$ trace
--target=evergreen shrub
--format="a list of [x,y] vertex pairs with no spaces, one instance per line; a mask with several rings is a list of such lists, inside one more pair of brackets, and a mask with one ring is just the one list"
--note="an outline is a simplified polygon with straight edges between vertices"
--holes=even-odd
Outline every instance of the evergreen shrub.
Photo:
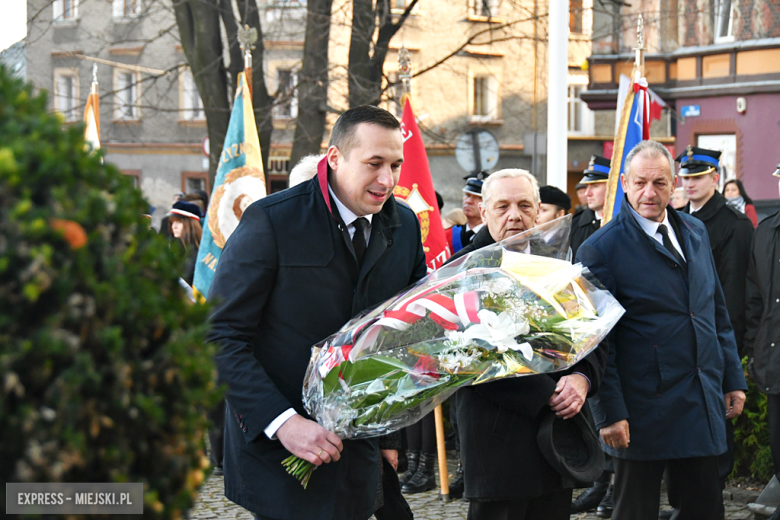
[[218,402],[212,347],[204,342],[207,306],[187,303],[177,282],[184,257],[171,250],[166,240],[150,229],[146,201],[130,180],[98,155],[86,152],[82,124],[63,128],[60,118],[47,112],[45,94],[38,95],[0,66],[0,440],[0,482],[143,482],[145,518],[177,518],[191,506],[208,464],[204,454],[205,411]]
[[773,476],[774,472],[769,441],[769,432],[767,420],[767,400],[766,395],[760,392],[757,386],[750,377],[746,368],[748,358],[744,357],[742,361],[748,386],[748,392],[746,392],[746,402],[742,414],[734,419],[735,453],[734,452],[735,465],[732,477],[752,477],[766,484]]

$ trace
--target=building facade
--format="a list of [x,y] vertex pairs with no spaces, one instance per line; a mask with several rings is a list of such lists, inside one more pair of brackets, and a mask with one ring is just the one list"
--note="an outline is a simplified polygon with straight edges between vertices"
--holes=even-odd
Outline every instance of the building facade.
[[661,96],[675,112],[668,125],[678,153],[690,145],[721,150],[722,182],[732,178],[741,178],[749,195],[757,200],[758,211],[765,214],[777,203],[776,181],[770,176],[780,159],[777,146],[780,142],[780,0],[654,0],[635,3],[631,8],[623,6],[613,15],[600,15],[596,23],[606,28],[619,27],[597,43],[594,38],[594,53],[589,59],[589,92],[583,97],[592,109],[607,114],[614,113],[620,74],[631,74],[636,18],[641,13],[644,19],[647,51],[645,73],[651,89]]
[[[168,209],[174,193],[213,188],[209,186],[205,113],[179,41],[172,9],[166,0],[110,0],[104,3],[81,0],[28,0],[29,24],[25,49],[27,78],[37,89],[48,91],[51,109],[61,114],[64,124],[80,122],[96,64],[100,98],[100,137],[107,159],[134,178],[156,209],[152,219],[156,225]],[[531,168],[543,184],[545,180],[547,1],[538,0],[439,0],[419,2],[393,40],[385,64],[384,106],[401,118],[398,52],[403,45],[410,53],[414,72],[424,71],[412,80],[412,101],[426,144],[435,184],[450,208],[460,206],[463,177],[469,173],[458,164],[455,145],[463,135],[478,130],[489,132],[498,143],[499,158],[491,170],[509,167]],[[274,128],[268,166],[272,192],[285,188],[297,112],[297,75],[302,63],[306,15],[306,1],[259,0],[265,50],[263,68],[269,92],[277,99],[273,112]],[[600,153],[613,132],[601,130],[600,113],[592,111],[582,99],[593,83],[583,65],[592,53],[591,42],[598,17],[592,0],[571,0],[569,59],[569,179],[572,190],[592,153]],[[329,126],[347,106],[347,61],[350,37],[351,1],[334,0],[331,20],[329,106]],[[392,0],[391,16],[398,18],[411,0]],[[534,131],[537,135],[536,157],[533,151]]]

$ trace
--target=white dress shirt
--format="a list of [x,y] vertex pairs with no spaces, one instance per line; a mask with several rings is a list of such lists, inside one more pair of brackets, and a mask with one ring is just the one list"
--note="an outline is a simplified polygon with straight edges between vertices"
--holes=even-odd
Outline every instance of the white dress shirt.
[[673,245],[683,259],[687,262],[675,232],[668,219],[668,212],[664,209],[664,218],[662,222],[658,222],[650,220],[640,215],[633,207],[629,205],[631,211],[639,224],[648,236],[654,239],[658,242],[663,245],[663,238],[662,233],[658,232],[658,228],[661,224],[665,225],[668,231],[669,237]]
[[[354,223],[359,217],[346,207],[336,196],[330,186],[328,186],[329,193],[337,208],[340,216],[347,228],[351,240],[356,230]],[[291,417],[298,413],[292,408],[289,408],[272,421],[263,431],[269,439],[275,440],[278,429]],[[372,214],[363,216],[369,222],[364,231],[365,235],[366,245],[368,245],[370,238],[372,226]]]
[[[354,221],[358,219],[359,217],[346,207],[336,196],[330,186],[327,186],[332,199],[335,203],[339,213],[349,233],[350,239],[353,238],[355,230]],[[373,214],[362,215],[369,222],[364,231],[365,233],[366,245],[368,245],[370,239],[372,224],[372,220]]]
[[466,225],[466,229],[467,231],[471,231],[475,234],[479,232],[484,225],[484,223],[481,223],[476,226],[472,228],[467,224]]

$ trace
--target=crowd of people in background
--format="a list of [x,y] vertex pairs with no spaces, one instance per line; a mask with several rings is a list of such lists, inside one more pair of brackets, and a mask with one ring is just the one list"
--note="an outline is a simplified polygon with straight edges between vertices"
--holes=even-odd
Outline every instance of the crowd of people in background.
[[[450,400],[451,447],[457,452],[458,467],[449,486],[451,498],[468,498],[470,520],[501,518],[568,518],[570,514],[594,510],[601,518],[724,518],[720,493],[733,467],[733,430],[729,419],[741,413],[746,386],[739,360],[746,353],[760,388],[770,395],[769,419],[775,468],[780,467],[780,357],[774,356],[773,327],[780,317],[771,304],[780,276],[767,266],[780,256],[780,222],[777,215],[759,224],[756,210],[741,181],[719,179],[719,152],[690,146],[674,160],[662,145],[645,140],[630,153],[622,181],[626,197],[611,226],[602,228],[611,160],[594,155],[576,188],[577,203],[555,186],[540,186],[526,170],[512,169],[466,176],[461,207],[443,212],[444,199],[436,197],[453,259],[573,212],[570,238],[571,260],[585,264],[628,311],[602,349],[563,374],[514,379],[458,391]],[[313,301],[341,302],[328,314],[332,327],[299,330],[287,340],[310,345],[363,308],[401,289],[424,274],[420,247],[398,234],[394,259],[385,266],[395,285],[362,293],[357,302],[334,287],[318,289],[320,273],[306,283],[306,301],[297,302],[293,289],[308,279],[301,269],[281,276],[292,292],[282,299],[270,294],[271,310],[253,302],[263,292],[264,266],[254,276],[227,270],[246,250],[225,248],[212,291],[228,302],[217,313],[211,339],[224,346],[217,362],[228,386],[228,443],[224,444],[225,404],[212,412],[211,461],[217,474],[226,473],[226,494],[262,518],[287,518],[289,510],[275,503],[298,494],[276,466],[259,467],[243,452],[248,423],[255,429],[250,445],[258,461],[279,441],[290,451],[311,455],[322,464],[341,459],[361,470],[351,477],[334,472],[328,485],[306,494],[352,519],[373,511],[378,519],[413,518],[401,494],[420,493],[436,489],[436,440],[433,413],[404,430],[403,436],[384,441],[376,500],[341,502],[332,498],[356,492],[355,476],[364,484],[373,469],[363,464],[371,449],[365,442],[333,439],[302,416],[294,395],[287,410],[262,367],[277,365],[277,361],[246,359],[241,362],[260,371],[247,375],[237,369],[238,351],[229,346],[248,337],[235,323],[252,330],[262,321],[267,328],[265,337],[248,340],[259,344],[291,333],[284,323],[268,322],[267,313],[292,306],[305,314]],[[333,273],[351,279],[359,274],[364,229],[396,236],[386,223],[415,217],[399,204],[388,205],[394,184],[392,176],[372,178],[367,188],[386,197],[378,205],[353,189],[362,166],[348,155],[380,151],[392,172],[398,153],[393,119],[374,108],[365,113],[347,112],[334,129],[328,154],[307,156],[289,172],[290,189],[300,190],[297,200],[312,198],[306,210],[333,214],[334,237],[345,233],[346,253],[357,254],[357,271]],[[535,441],[546,412],[563,418],[584,417],[586,426],[600,433],[606,461],[603,472],[592,476],[589,488],[572,502],[576,480],[554,468],[539,451]],[[206,192],[177,193],[159,231],[185,250],[187,260],[181,277],[191,285],[208,199]],[[287,206],[262,209],[273,219],[289,219],[299,208],[291,201]],[[232,243],[259,239],[265,231],[245,225]],[[327,171],[329,194],[303,183]],[[660,479],[665,479],[672,509],[659,512]],[[291,241],[309,232],[312,243],[323,240],[322,230],[302,229],[288,237]],[[279,380],[298,381],[299,362]],[[336,518],[315,505],[311,518]],[[507,429],[497,438],[494,426],[501,416]],[[275,488],[271,502],[266,489],[249,492],[254,485]],[[396,275],[400,264],[410,267],[401,279]],[[256,204],[246,211],[249,218],[261,211]],[[250,467],[256,484],[243,480]],[[658,373],[646,374],[648,365],[660,367]],[[361,214],[375,217],[360,225]]]

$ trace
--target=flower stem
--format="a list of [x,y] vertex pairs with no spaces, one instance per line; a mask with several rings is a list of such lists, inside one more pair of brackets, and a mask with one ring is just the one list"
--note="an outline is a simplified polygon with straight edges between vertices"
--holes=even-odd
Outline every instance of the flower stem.
[[286,471],[300,481],[305,490],[306,489],[311,478],[313,472],[317,467],[313,464],[294,455],[292,455],[281,462],[284,467],[285,467]]

